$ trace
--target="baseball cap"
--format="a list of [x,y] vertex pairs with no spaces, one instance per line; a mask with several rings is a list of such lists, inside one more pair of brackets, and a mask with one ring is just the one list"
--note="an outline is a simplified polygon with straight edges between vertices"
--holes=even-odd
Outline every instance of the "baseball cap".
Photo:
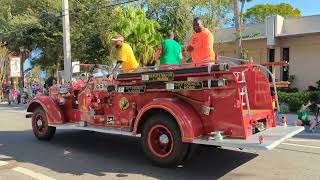
[[124,37],[120,35],[117,35],[113,36],[114,37],[110,40],[115,41],[124,41]]

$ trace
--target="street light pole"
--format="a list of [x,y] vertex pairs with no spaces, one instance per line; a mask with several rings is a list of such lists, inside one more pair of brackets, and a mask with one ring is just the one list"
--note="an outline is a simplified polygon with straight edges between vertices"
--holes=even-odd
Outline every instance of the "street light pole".
[[71,81],[71,51],[70,32],[70,28],[69,13],[69,9],[68,0],[62,0],[62,8],[63,26],[63,37],[64,55],[64,78],[65,82]]

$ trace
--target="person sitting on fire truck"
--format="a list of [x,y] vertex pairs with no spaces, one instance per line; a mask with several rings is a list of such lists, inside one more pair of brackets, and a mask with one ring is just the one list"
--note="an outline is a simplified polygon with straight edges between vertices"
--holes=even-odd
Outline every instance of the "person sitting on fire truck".
[[124,42],[124,37],[121,35],[115,35],[111,40],[113,41],[113,45],[118,49],[118,60],[114,69],[118,69],[121,65],[124,71],[132,72],[134,69],[139,67],[139,63],[137,61],[135,57],[132,49],[130,45],[129,44]]
[[300,109],[297,114],[298,118],[298,120],[296,120],[295,125],[298,126],[310,126],[309,130],[312,131],[313,131],[314,127],[317,125],[317,121],[315,120],[309,120],[309,107],[313,104],[309,101],[306,105],[306,103],[302,104],[301,108]]
[[213,49],[214,42],[214,38],[212,33],[206,28],[204,28],[202,20],[198,17],[193,20],[193,28],[195,32],[191,37],[187,47],[187,49],[186,53],[191,54],[192,59],[191,62],[193,63],[197,63],[203,61],[207,61],[211,62],[211,61],[215,62],[215,53]]
[[181,48],[180,44],[174,40],[174,34],[172,31],[168,31],[166,35],[167,36],[166,39],[161,42],[161,46],[157,51],[156,56],[156,60],[160,60],[160,65],[166,67],[175,67],[179,65],[180,65],[180,60],[182,59]]

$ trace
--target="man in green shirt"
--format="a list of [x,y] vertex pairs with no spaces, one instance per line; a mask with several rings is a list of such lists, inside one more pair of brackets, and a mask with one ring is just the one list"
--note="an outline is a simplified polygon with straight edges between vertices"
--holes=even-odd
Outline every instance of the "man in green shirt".
[[320,92],[319,90],[316,94],[316,101],[315,99],[316,106],[315,113],[316,117],[315,120],[319,122],[320,122],[318,118],[320,111]]
[[180,65],[181,53],[181,48],[179,44],[179,43],[174,40],[174,34],[172,31],[168,31],[167,34],[167,39],[163,40],[161,43],[161,48],[159,48],[156,57],[158,59],[160,59],[160,65],[163,66],[176,66]]
[[310,131],[313,131],[313,128],[316,126],[317,122],[316,120],[309,120],[309,112],[310,112],[308,108],[312,105],[311,102],[308,102],[308,104],[302,104],[302,105],[300,109],[297,114],[298,118],[298,120],[294,123],[298,126],[310,126]]

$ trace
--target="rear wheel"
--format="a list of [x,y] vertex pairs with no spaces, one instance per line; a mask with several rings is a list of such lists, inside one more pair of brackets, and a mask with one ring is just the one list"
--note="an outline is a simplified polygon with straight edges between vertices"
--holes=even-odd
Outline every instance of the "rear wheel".
[[34,134],[39,140],[49,140],[54,136],[56,129],[55,127],[52,127],[48,125],[48,123],[45,111],[41,108],[37,108],[33,113],[32,120],[32,126]]
[[183,162],[188,152],[190,144],[182,142],[180,130],[178,126],[173,118],[164,114],[157,114],[147,119],[143,127],[142,132],[142,147],[147,157],[156,165],[164,167],[176,166]]

